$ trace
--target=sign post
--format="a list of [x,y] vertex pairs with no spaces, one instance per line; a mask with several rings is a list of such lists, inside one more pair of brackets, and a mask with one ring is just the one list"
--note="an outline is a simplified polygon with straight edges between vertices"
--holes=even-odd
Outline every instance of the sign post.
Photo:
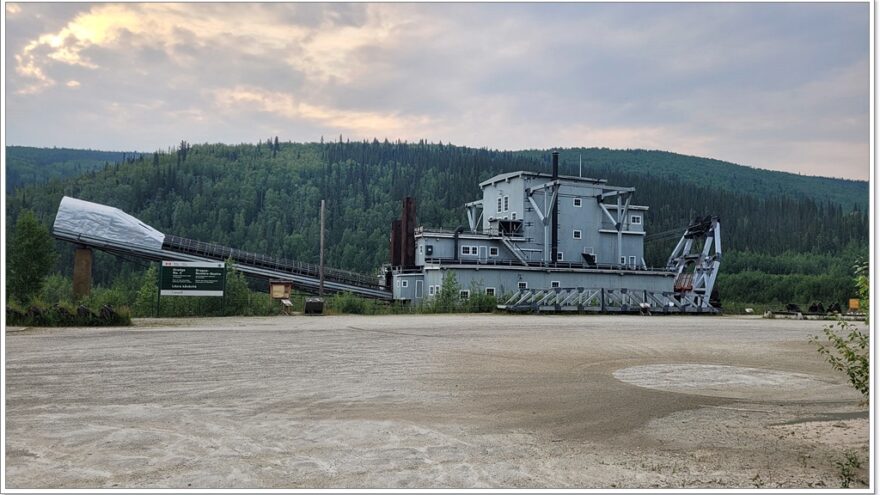
[[159,289],[157,297],[157,317],[159,312],[161,296],[190,296],[213,297],[223,297],[225,302],[226,268],[223,262],[200,262],[162,261],[159,273]]

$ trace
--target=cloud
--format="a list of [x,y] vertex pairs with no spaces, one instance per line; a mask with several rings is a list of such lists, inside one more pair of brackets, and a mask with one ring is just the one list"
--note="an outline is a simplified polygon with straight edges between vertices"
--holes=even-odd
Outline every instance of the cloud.
[[[295,141],[342,133],[351,138],[427,139],[481,147],[514,149],[568,146],[644,147],[708,156],[760,167],[790,170],[818,170],[833,160],[837,176],[868,177],[869,90],[868,7],[863,4],[224,4],[209,3],[35,4],[11,4],[20,10],[7,19],[7,57],[16,69],[7,74],[9,137],[15,143],[41,142],[69,146],[107,147],[100,139],[124,141],[128,149],[160,149],[181,139],[236,142],[275,135]],[[66,130],[88,120],[94,131],[81,136]],[[80,83],[74,96],[67,84]]]
[[[78,15],[59,30],[41,35],[28,43],[17,57],[20,74],[36,80],[34,86],[23,91],[33,93],[51,86],[54,81],[46,75],[45,68],[55,62],[95,69],[99,67],[88,53],[101,49],[141,49],[148,46],[159,51],[182,67],[196,63],[199,49],[212,45],[225,47],[234,55],[261,55],[275,63],[285,63],[302,71],[314,80],[321,82],[334,81],[351,82],[361,67],[353,57],[364,46],[380,46],[389,39],[399,23],[394,16],[387,15],[379,5],[364,5],[365,14],[361,23],[337,25],[339,15],[328,15],[313,26],[279,22],[273,7],[245,4],[230,4],[222,10],[222,15],[209,15],[220,7],[191,4],[148,3],[144,4],[99,4]],[[296,10],[313,8],[306,5],[277,5],[278,9]]]
[[255,111],[274,114],[290,120],[306,120],[328,128],[348,133],[361,138],[379,136],[394,137],[420,130],[425,133],[431,126],[431,119],[423,116],[402,116],[392,113],[353,111],[312,104],[297,100],[290,95],[285,93],[264,91],[257,88],[236,87],[236,88],[217,90],[213,92],[215,102],[221,112],[234,113]]

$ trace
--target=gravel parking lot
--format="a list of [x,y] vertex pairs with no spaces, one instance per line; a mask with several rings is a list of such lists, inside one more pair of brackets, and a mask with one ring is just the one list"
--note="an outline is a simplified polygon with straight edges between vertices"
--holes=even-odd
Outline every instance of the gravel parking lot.
[[652,487],[840,487],[836,463],[851,449],[863,460],[857,477],[868,479],[868,412],[844,378],[823,362],[807,338],[821,332],[824,322],[722,317],[455,315],[407,315],[139,320],[134,327],[101,329],[8,329],[6,335],[6,482],[8,488],[239,488]]

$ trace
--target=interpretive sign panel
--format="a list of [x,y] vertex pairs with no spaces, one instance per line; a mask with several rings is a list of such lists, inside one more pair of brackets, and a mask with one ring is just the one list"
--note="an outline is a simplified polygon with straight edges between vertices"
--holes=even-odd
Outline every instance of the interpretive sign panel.
[[224,296],[226,268],[223,262],[197,262],[163,261],[161,266],[159,279],[160,280],[160,296]]

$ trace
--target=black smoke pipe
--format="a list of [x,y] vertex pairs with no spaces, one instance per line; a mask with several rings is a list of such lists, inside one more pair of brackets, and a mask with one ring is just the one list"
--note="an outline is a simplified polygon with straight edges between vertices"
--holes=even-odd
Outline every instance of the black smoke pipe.
[[[552,206],[553,210],[551,220],[551,263],[556,263],[558,259],[558,184],[556,198]],[[559,177],[558,170],[558,165],[559,155],[558,151],[552,151],[552,180],[556,181]]]
[[462,231],[463,233],[464,227],[460,225],[454,232],[454,261],[459,262],[459,236]]

